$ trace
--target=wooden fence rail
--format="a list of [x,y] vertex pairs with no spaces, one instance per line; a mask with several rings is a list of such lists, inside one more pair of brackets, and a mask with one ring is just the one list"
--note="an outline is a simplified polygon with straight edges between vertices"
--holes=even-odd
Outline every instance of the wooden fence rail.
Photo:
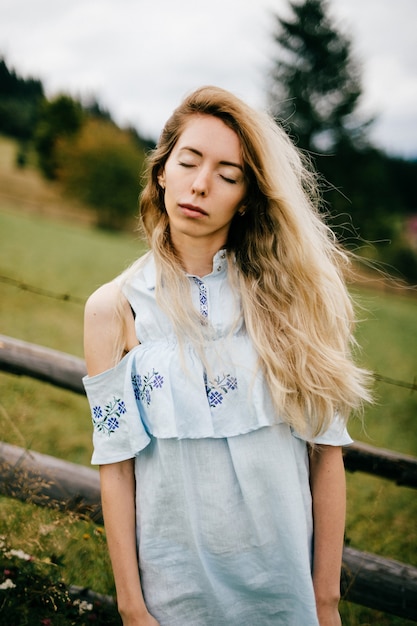
[[341,585],[342,598],[347,601],[417,622],[417,568],[393,560],[380,557],[373,554],[366,553],[344,546]]
[[[12,445],[0,442],[0,494],[22,500],[88,516],[98,523],[102,523],[98,471],[92,469]],[[343,568],[341,582],[342,595],[346,600],[417,622],[417,568],[396,561],[344,547]],[[82,378],[85,373],[84,360],[59,352],[0,335],[0,371],[29,376],[83,395]],[[417,459],[360,443],[345,448],[345,467],[350,471],[362,471],[393,480],[399,485],[417,488]]]
[[[21,500],[55,508],[67,512],[73,512],[89,517],[98,523],[102,523],[99,481],[98,471],[36,452],[2,442],[0,446],[0,494]],[[346,600],[378,610],[417,621],[417,568],[399,562],[345,547],[343,557],[343,568],[341,582],[342,597]]]
[[[26,375],[72,391],[79,394],[84,394],[82,379],[86,372],[85,364],[82,359],[54,350],[0,335],[0,370],[19,375]],[[348,471],[361,471],[395,481],[399,485],[417,488],[417,458],[393,452],[361,443],[356,443],[344,449],[345,466]]]
[[47,348],[5,336],[0,334],[0,370],[14,374],[28,376],[80,394],[84,394],[82,378],[86,373],[84,360],[59,351]]
[[99,472],[97,470],[3,442],[0,442],[0,494],[36,504],[69,512],[74,512],[89,517],[99,524],[103,523],[100,500]]
[[412,456],[406,455],[376,447],[361,442],[357,442],[344,449],[344,458],[345,468],[351,472],[359,471],[367,473],[394,481],[398,485],[417,489],[417,459]]

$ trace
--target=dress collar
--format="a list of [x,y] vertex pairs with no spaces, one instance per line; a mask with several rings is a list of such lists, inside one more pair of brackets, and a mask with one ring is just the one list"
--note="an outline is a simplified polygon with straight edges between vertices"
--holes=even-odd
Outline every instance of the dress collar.
[[201,281],[203,281],[209,277],[214,277],[224,273],[227,267],[227,254],[225,249],[221,249],[215,254],[213,258],[212,269],[211,273],[207,274],[201,278],[191,274],[186,275],[192,278],[197,278]]
[[[212,272],[203,277],[199,280],[204,280],[210,277],[222,276],[226,272],[227,266],[227,256],[226,249],[221,249],[214,255],[213,259]],[[143,274],[146,286],[150,290],[155,289],[156,283],[156,271],[154,255],[150,254],[148,261],[147,261],[143,270]],[[190,277],[194,277],[192,274],[186,274]]]

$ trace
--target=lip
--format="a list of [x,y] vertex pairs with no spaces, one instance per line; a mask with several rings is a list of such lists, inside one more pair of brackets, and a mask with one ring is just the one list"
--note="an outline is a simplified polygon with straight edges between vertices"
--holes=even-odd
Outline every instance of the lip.
[[181,211],[185,216],[195,218],[203,217],[208,215],[209,214],[200,207],[199,206],[186,203],[182,203],[178,205]]

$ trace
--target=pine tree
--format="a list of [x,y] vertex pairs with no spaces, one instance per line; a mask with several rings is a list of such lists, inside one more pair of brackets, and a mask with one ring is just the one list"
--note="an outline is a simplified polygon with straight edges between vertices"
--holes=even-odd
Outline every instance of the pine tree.
[[8,67],[4,59],[0,57],[0,132],[12,137],[16,138],[23,143],[29,141],[33,135],[33,130],[38,120],[40,107],[44,99],[43,87],[40,81],[32,78],[22,78],[12,69]]
[[358,123],[355,113],[362,92],[359,65],[353,57],[349,39],[337,29],[328,13],[328,0],[304,0],[303,2],[289,1],[292,16],[288,19],[276,16],[277,28],[274,38],[279,50],[272,69],[269,97],[271,110],[276,119],[285,125],[300,148],[322,153],[335,152],[344,147],[358,147],[365,140],[367,124]]

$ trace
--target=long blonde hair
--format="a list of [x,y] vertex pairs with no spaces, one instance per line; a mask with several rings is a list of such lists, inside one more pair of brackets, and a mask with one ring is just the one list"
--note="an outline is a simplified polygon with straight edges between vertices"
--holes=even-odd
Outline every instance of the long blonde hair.
[[255,347],[276,408],[298,432],[314,436],[328,428],[336,412],[346,419],[352,410],[369,400],[366,372],[355,365],[352,358],[354,311],[345,280],[351,264],[349,256],[338,243],[321,215],[315,175],[286,134],[268,115],[254,110],[232,94],[218,87],[202,87],[188,96],[174,112],[164,127],[158,145],[149,158],[146,185],[141,197],[141,225],[154,255],[158,278],[156,295],[159,304],[170,318],[177,333],[190,339],[201,348],[204,335],[199,315],[191,305],[189,283],[170,239],[169,222],[165,209],[163,193],[157,178],[191,115],[213,115],[235,131],[240,140],[247,184],[246,211],[244,217],[236,216],[232,222],[226,247],[229,260],[230,282],[239,292],[246,329]]

